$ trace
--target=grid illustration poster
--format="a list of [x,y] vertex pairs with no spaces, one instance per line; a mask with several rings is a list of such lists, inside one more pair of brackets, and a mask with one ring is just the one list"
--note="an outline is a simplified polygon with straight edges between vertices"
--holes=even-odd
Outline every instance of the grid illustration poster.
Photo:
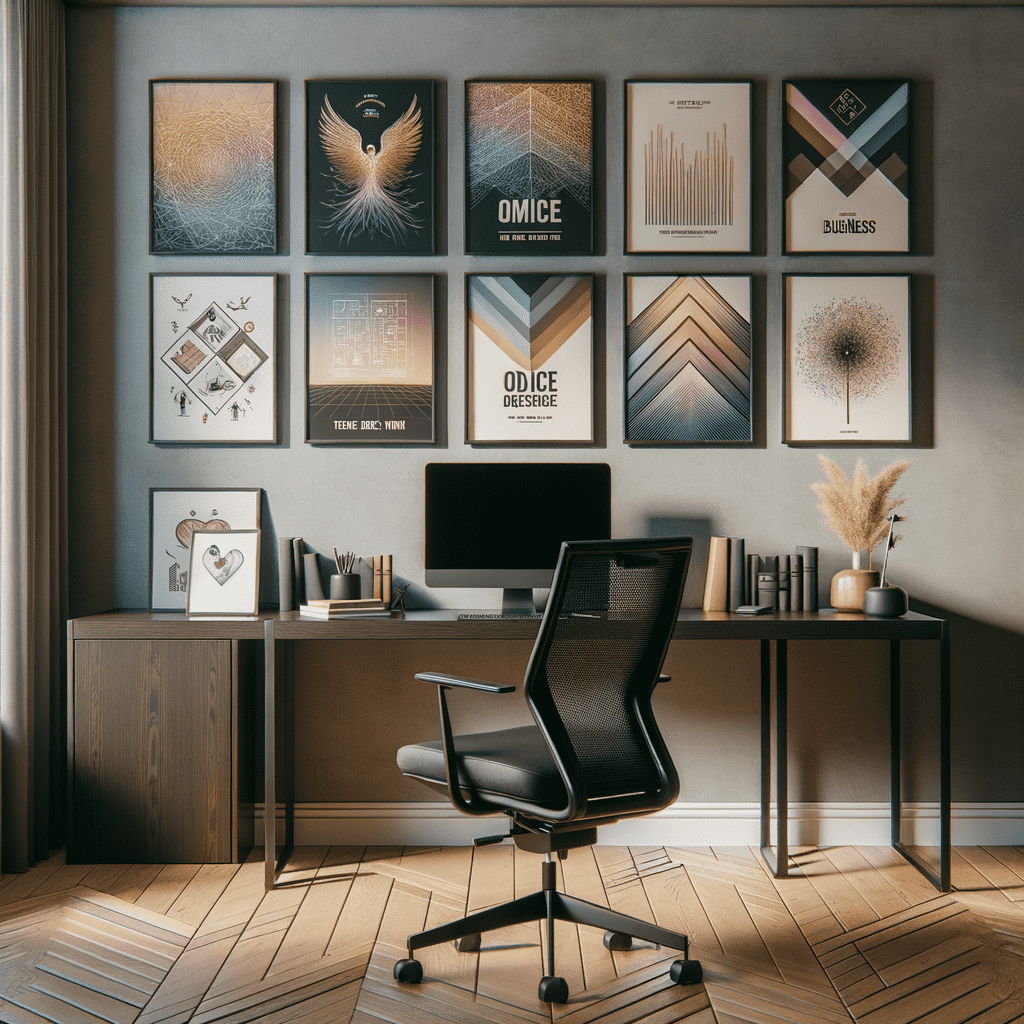
[[910,132],[910,81],[898,79],[811,79],[785,82],[784,144],[785,250],[791,252],[909,252],[910,243],[909,222]]
[[307,189],[306,252],[320,254],[348,253],[352,254],[421,255],[434,253],[434,83],[430,81],[329,81],[311,80],[306,82]]
[[593,81],[467,81],[466,86],[466,252],[499,256],[592,254],[594,245],[593,146]]
[[306,275],[307,371],[306,441],[314,443],[431,443],[434,438],[434,281],[433,275],[310,274]]
[[477,444],[585,444],[593,442],[593,283],[591,275],[470,275],[467,280],[467,442]]
[[636,82],[625,85],[626,137],[626,201],[625,252],[749,252],[751,247],[751,84],[747,82]]

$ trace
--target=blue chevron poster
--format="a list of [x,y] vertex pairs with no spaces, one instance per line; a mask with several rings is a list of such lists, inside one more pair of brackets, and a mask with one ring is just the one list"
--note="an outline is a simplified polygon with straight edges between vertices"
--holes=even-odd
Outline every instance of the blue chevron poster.
[[791,253],[828,252],[910,252],[910,174],[911,166],[910,81],[903,79],[804,79],[784,82],[785,100],[784,144],[785,251]]

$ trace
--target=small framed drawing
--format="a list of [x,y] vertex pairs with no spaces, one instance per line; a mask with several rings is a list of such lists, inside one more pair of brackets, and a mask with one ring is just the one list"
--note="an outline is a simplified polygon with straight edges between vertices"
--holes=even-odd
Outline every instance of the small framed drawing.
[[190,615],[217,614],[254,615],[258,612],[259,586],[260,530],[205,531],[196,529],[191,540],[188,587],[186,597],[186,613]]
[[786,253],[849,252],[910,252],[910,187],[911,153],[910,81],[905,79],[801,79],[784,82],[783,172],[784,190],[784,246]]
[[276,442],[276,274],[246,275],[221,274],[203,275],[173,273],[150,275],[151,307],[151,442],[166,444],[243,444]]
[[151,143],[150,250],[151,254],[192,255],[271,254],[277,252],[277,216],[275,127],[276,87],[275,81],[220,81],[150,80]]
[[434,442],[434,304],[435,284],[433,275],[306,273],[306,443],[326,444],[428,444]]
[[632,445],[740,444],[753,442],[752,399],[751,275],[673,276],[627,274],[624,278],[626,338],[625,353],[625,443]]
[[307,151],[306,178],[306,253],[314,254],[422,255],[435,253],[434,228],[434,81],[358,80],[329,81],[307,80],[306,84],[306,129]]
[[625,134],[625,253],[745,253],[751,251],[751,82],[627,81],[624,86]]
[[594,175],[593,171],[594,81],[512,81],[478,80],[465,82],[466,120],[466,253],[482,255],[588,255],[594,253]]
[[194,532],[225,532],[233,530],[256,530],[260,528],[261,488],[222,489],[214,488],[151,488],[149,492],[150,526],[149,611],[185,611],[189,576],[189,552]]
[[466,442],[475,445],[585,445],[594,443],[593,406],[593,275],[470,275],[466,278],[467,334],[467,369]]
[[785,443],[905,443],[911,441],[910,275],[784,275],[785,370],[784,437]]

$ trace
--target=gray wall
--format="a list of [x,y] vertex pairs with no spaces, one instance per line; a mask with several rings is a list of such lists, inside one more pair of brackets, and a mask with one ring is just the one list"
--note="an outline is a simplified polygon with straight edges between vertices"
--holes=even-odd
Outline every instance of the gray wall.
[[[823,450],[849,469],[861,455],[873,473],[904,454],[913,461],[900,486],[909,518],[892,570],[920,609],[951,617],[953,627],[954,801],[1024,801],[1024,616],[1020,604],[1024,563],[1022,272],[1022,8],[905,8],[442,8],[68,8],[71,287],[70,389],[71,461],[70,583],[73,614],[147,605],[147,491],[150,486],[263,486],[263,600],[276,598],[275,535],[302,535],[319,550],[389,551],[420,602],[471,608],[493,604],[494,593],[427,591],[422,578],[422,466],[434,459],[604,459],[612,465],[616,535],[645,534],[654,519],[686,519],[697,532],[744,536],[753,551],[785,552],[802,543],[821,547],[823,588],[849,556],[821,520],[809,485],[822,477],[815,451],[781,444],[781,276],[788,272],[912,272],[914,443],[909,450]],[[463,255],[463,79],[488,76],[584,77],[597,79],[597,255],[564,264],[596,275],[597,448],[586,451],[474,451],[463,444],[464,273],[535,269],[538,263]],[[312,77],[431,77],[438,82],[439,255],[420,260],[304,256],[304,80]],[[358,269],[439,274],[439,440],[435,448],[318,448],[303,444],[304,271]],[[914,80],[913,256],[781,257],[781,83],[787,77],[836,75],[909,77]],[[746,78],[754,81],[754,254],[740,257],[626,258],[622,254],[622,80],[635,77]],[[148,78],[233,76],[279,80],[280,254],[264,259],[148,256]],[[755,281],[755,444],[750,448],[643,450],[622,445],[622,274],[626,271],[752,273]],[[148,444],[148,274],[155,271],[279,272],[279,445],[267,448],[161,448]],[[879,651],[807,646],[792,661],[793,800],[886,800],[884,658]],[[697,665],[685,697],[662,698],[684,776],[683,800],[753,800],[757,798],[755,690],[747,653],[706,646],[672,652],[677,674]],[[910,651],[906,700],[921,704],[908,723],[910,800],[935,800],[931,652]],[[698,604],[704,566],[697,560],[687,603]],[[404,663],[381,683],[403,688]]]

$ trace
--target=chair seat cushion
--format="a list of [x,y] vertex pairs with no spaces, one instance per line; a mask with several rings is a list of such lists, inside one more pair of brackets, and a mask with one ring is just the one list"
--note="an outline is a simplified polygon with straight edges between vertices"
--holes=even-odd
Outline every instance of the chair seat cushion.
[[[565,807],[566,791],[548,746],[539,728],[530,725],[497,731],[455,736],[460,786],[471,793],[498,798],[503,795],[553,808]],[[404,774],[445,787],[446,781],[442,743],[438,740],[405,745],[397,751],[397,763]]]

